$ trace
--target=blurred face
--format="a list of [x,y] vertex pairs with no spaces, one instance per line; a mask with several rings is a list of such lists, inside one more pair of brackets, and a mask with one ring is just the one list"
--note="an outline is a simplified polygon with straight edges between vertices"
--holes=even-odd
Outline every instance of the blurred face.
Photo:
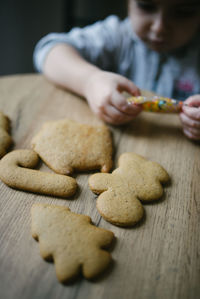
[[144,41],[150,48],[158,52],[170,51],[180,47],[188,43],[200,28],[200,0],[129,0],[129,14],[134,31],[140,39]]

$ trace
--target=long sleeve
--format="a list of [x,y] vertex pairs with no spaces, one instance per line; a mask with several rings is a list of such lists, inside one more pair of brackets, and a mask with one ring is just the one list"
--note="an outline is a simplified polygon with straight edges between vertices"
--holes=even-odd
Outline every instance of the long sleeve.
[[44,62],[50,50],[56,45],[60,43],[65,43],[70,45],[74,47],[80,54],[84,58],[88,61],[104,69],[112,69],[115,62],[115,58],[120,44],[120,40],[122,35],[120,33],[123,29],[123,22],[120,21],[118,17],[114,16],[110,16],[103,21],[96,22],[95,24],[87,26],[84,28],[73,28],[70,32],[66,33],[51,33],[41,39],[37,44],[35,48],[33,57],[34,61],[34,65],[37,71],[42,72]]

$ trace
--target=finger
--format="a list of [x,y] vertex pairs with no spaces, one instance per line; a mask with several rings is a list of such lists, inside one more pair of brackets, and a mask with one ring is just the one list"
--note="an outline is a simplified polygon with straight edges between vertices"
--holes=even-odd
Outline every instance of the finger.
[[104,121],[107,123],[114,125],[119,125],[125,123],[123,122],[122,122],[114,120],[108,115],[104,113],[101,113],[101,115],[99,117]]
[[183,131],[185,135],[191,139],[196,140],[200,140],[200,132],[194,132],[191,128],[185,127],[183,127]]
[[115,121],[111,118],[108,116],[104,114],[102,117],[103,120],[107,123],[111,124],[112,125],[116,125],[114,126],[118,125],[121,125],[126,123],[130,121],[120,121],[122,122],[118,121]]
[[96,108],[96,106],[92,107],[91,107],[93,111],[99,118],[108,123],[112,124],[113,122],[112,118],[102,111],[102,109],[100,109],[100,110]]
[[139,114],[142,110],[142,107],[138,105],[128,103],[126,99],[120,92],[116,91],[113,95],[113,96],[110,101],[112,105],[113,106],[117,108],[117,110],[118,110],[130,116],[134,117]]
[[193,140],[200,140],[200,135],[194,135],[191,131],[186,128],[183,128],[183,131],[185,135],[189,138]]
[[184,103],[185,103],[190,106],[200,107],[200,95],[192,95],[194,96],[190,96]]
[[126,91],[135,96],[137,96],[141,95],[140,89],[130,80],[124,77],[120,77],[120,80],[118,88],[119,92]]
[[103,114],[108,116],[112,119],[112,123],[115,124],[120,124],[128,122],[132,120],[133,118],[133,116],[130,116],[120,111],[115,107],[111,105],[107,105],[104,107]]
[[107,115],[103,113],[101,115],[101,119],[105,121],[107,123],[115,125],[113,124],[115,124],[111,117],[110,117]]
[[193,128],[200,129],[200,121],[197,121],[189,117],[184,113],[181,113],[180,116],[181,122],[182,120],[183,125]]
[[182,110],[188,117],[193,119],[194,120],[200,121],[200,107],[196,108],[198,107],[194,107],[183,105]]
[[200,130],[198,129],[192,128],[187,126],[183,126],[184,128],[192,134],[198,137],[199,135],[200,137]]
[[200,95],[192,95],[194,96],[190,96],[183,104],[182,111],[191,118],[195,120],[200,120]]
[[106,107],[105,105],[105,113],[110,116],[113,120],[114,122],[119,124],[131,121],[133,118],[133,116],[126,114],[117,109],[116,107],[111,105],[107,105]]

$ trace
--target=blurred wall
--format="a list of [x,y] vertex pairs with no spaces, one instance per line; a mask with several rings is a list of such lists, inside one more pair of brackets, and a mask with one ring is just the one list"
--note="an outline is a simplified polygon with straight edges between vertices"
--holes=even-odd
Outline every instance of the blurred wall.
[[0,75],[6,74],[30,72],[33,72],[32,59],[32,53],[36,41],[44,35],[51,31],[58,31],[62,30],[64,22],[63,4],[63,0],[44,0],[40,1],[36,0],[31,1],[29,0],[0,0],[0,71]]
[[124,17],[126,13],[126,0],[43,0],[0,0],[0,75],[5,75],[19,73],[25,73],[34,72],[32,61],[32,55],[35,44],[41,37],[51,32],[61,32],[66,31],[75,26],[84,26],[97,20],[105,18],[108,14],[117,14],[121,17]]
[[87,24],[90,24],[100,19],[104,19],[107,16],[111,14],[115,14],[123,18],[126,16],[126,12],[127,12],[126,6],[127,0],[79,0],[75,0],[72,12],[73,14],[75,23],[79,26],[83,26]]

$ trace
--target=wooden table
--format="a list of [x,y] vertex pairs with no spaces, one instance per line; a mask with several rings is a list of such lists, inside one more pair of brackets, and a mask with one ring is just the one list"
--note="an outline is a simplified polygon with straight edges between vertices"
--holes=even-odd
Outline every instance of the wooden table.
[[[96,200],[94,195],[88,188],[88,174],[76,175],[80,190],[73,199],[65,200],[12,190],[0,181],[0,299],[21,298],[54,299],[58,298],[79,299],[147,299],[200,298],[200,202],[200,145],[189,140],[182,134],[180,122],[177,115],[164,115],[149,113],[144,113],[129,125],[118,127],[110,127],[112,131],[115,149],[115,163],[122,152],[133,151],[162,164],[169,173],[171,178],[171,184],[165,188],[165,196],[158,202],[145,205],[146,216],[141,224],[129,229],[116,227],[102,219],[96,209]],[[81,278],[69,286],[64,286],[57,281],[53,264],[45,262],[40,256],[38,243],[30,236],[30,208],[34,202],[39,202],[69,206],[72,211],[89,215],[96,225],[113,231],[117,239],[112,252],[114,263],[110,270],[101,277],[93,282]],[[56,120],[67,117],[84,123],[95,124],[100,122],[92,113],[83,99],[53,86],[40,75],[20,75],[0,78],[0,109],[9,116],[12,122],[12,129],[11,133],[15,142],[14,147],[19,149],[30,148],[30,140],[40,128],[43,123],[49,120]],[[46,171],[51,171],[43,164],[42,169]]]

